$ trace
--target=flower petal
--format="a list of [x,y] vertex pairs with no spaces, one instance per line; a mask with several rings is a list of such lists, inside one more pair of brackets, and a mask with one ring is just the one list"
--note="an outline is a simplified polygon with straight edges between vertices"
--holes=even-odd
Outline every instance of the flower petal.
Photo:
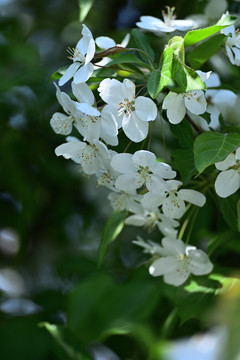
[[146,97],[140,96],[136,98],[135,105],[135,110],[137,115],[141,120],[146,121],[152,121],[156,119],[157,115],[157,108],[154,102],[150,99]]
[[201,250],[190,250],[188,254],[189,257],[191,261],[190,264],[190,271],[195,275],[203,275],[207,274],[211,272],[213,268],[213,264],[210,261],[206,253],[205,253]]
[[156,161],[156,156],[152,152],[144,150],[140,150],[135,152],[132,159],[135,164],[145,167],[149,165],[151,163]]
[[194,114],[198,115],[204,113],[206,110],[207,104],[204,93],[202,90],[193,90],[195,91],[191,91],[185,94],[184,99],[186,108],[191,112]]
[[237,191],[239,189],[240,185],[240,177],[236,170],[232,169],[221,172],[217,177],[215,183],[215,188],[216,192],[220,197],[225,198],[231,195]]
[[177,265],[177,261],[175,257],[169,256],[165,257],[163,257],[154,261],[150,267],[149,269],[149,273],[153,276],[160,276],[167,273],[171,272],[176,269]]
[[74,82],[77,84],[82,82],[86,82],[92,74],[94,70],[94,67],[92,63],[88,63],[88,64],[81,66],[74,76]]
[[204,205],[206,201],[206,197],[201,193],[195,190],[189,189],[180,189],[178,192],[178,197],[183,200],[200,207],[204,206]]
[[172,93],[174,92],[169,92],[169,93],[165,98],[162,105],[162,108],[167,110],[167,116],[171,124],[176,124],[180,123],[183,119],[186,113],[186,109],[183,96],[182,94]]
[[59,134],[66,135],[70,134],[72,130],[72,126],[73,118],[57,112],[58,113],[54,113],[50,121],[50,124],[55,132],[55,133]]
[[79,102],[88,103],[89,105],[93,105],[94,103],[94,97],[93,93],[87,84],[83,82],[81,83],[76,84],[75,82],[72,82],[72,88],[73,94]]
[[113,156],[111,163],[111,166],[117,171],[124,174],[124,173],[129,174],[134,174],[137,172],[138,166],[137,166],[133,163],[132,158],[133,155],[128,153],[121,153]]
[[139,142],[143,140],[147,137],[148,131],[148,122],[143,121],[134,113],[136,112],[132,112],[129,116],[124,116],[123,119],[122,124],[122,128],[127,137],[134,142]]
[[100,36],[95,39],[95,41],[98,47],[105,50],[110,48],[116,46],[116,42],[112,39],[109,37],[104,36]]
[[61,78],[60,78],[58,83],[60,87],[61,86],[63,85],[72,78],[77,71],[78,69],[81,65],[79,62],[75,62],[71,64]]

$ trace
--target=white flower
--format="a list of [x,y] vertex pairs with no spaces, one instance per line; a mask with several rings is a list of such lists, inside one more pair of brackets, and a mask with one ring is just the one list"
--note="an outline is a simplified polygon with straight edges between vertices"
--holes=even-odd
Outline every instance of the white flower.
[[141,188],[144,184],[149,189],[153,188],[157,191],[165,190],[165,181],[162,179],[171,179],[176,176],[176,172],[172,171],[171,167],[167,164],[156,161],[156,156],[149,151],[139,150],[134,153],[134,155],[127,153],[123,153],[115,155],[112,160],[111,165],[113,168],[121,174],[117,178],[115,186],[120,190],[131,192],[135,193],[136,189]]
[[167,10],[167,14],[165,11],[162,11],[162,14],[164,21],[161,20],[157,18],[150,16],[141,16],[140,19],[141,21],[136,23],[136,25],[142,29],[147,30],[153,32],[156,36],[162,35],[162,32],[166,32],[169,33],[177,30],[182,31],[186,31],[193,28],[195,24],[192,20],[174,20],[176,19],[176,15],[174,13],[175,8],[173,7],[166,6]]
[[183,120],[187,110],[194,114],[198,115],[203,113],[206,111],[207,103],[204,94],[203,90],[193,90],[186,93],[179,93],[169,92],[165,98],[163,102],[162,108],[167,110],[167,116],[171,124],[178,124]]
[[69,66],[65,73],[59,80],[59,86],[63,85],[69,80],[73,77],[75,83],[86,82],[92,74],[94,69],[93,63],[89,62],[93,59],[95,51],[95,43],[92,36],[91,31],[87,27],[87,26],[83,24],[82,37],[79,41],[74,49],[69,49],[70,55],[70,59],[73,60],[73,64]]
[[161,257],[153,262],[149,269],[149,273],[153,276],[159,276],[163,275],[163,278],[166,283],[172,285],[177,286],[181,285],[187,280],[191,273],[195,275],[204,275],[212,272],[213,266],[208,257],[207,254],[193,246],[186,246],[181,240],[165,237],[162,241],[162,248],[158,248],[158,252]]
[[235,28],[234,25],[232,25],[228,27],[221,30],[221,33],[227,36],[228,36],[228,38],[225,45],[227,55],[231,63],[234,65],[240,66],[240,31],[238,28],[235,32]]
[[240,148],[238,148],[235,154],[232,153],[228,155],[224,161],[216,163],[215,165],[217,169],[221,171],[218,175],[215,182],[215,188],[216,192],[220,197],[225,198],[231,195],[237,191],[240,187]]
[[178,190],[182,183],[176,180],[170,180],[166,182],[166,187],[165,194],[163,194],[154,190],[144,195],[141,203],[146,209],[150,209],[162,205],[162,210],[165,216],[171,219],[180,219],[184,213],[186,208],[185,201],[200,207],[204,205],[206,201],[206,197],[198,191],[190,189],[182,189]]
[[104,36],[97,37],[95,40],[96,43],[99,48],[106,50],[108,49],[116,46],[125,47],[127,46],[130,38],[130,34],[128,32],[120,44],[117,44],[112,38]]
[[140,212],[141,210],[141,205],[138,201],[141,199],[141,195],[134,194],[130,194],[126,192],[120,192],[116,189],[115,191],[109,194],[108,197],[109,200],[111,205],[114,210],[119,212],[125,210],[127,210],[133,212]]
[[139,142],[146,138],[148,131],[148,122],[156,119],[157,115],[157,108],[154,102],[149,98],[141,96],[135,98],[135,84],[131,81],[127,79],[124,79],[123,83],[115,79],[104,79],[100,84],[98,90],[102,99],[108,104],[105,108],[116,116],[115,117],[118,122],[118,128],[122,127],[124,132],[131,141]]
[[84,172],[88,175],[96,174],[101,168],[104,168],[104,160],[109,158],[110,160],[110,155],[106,145],[101,142],[97,140],[94,140],[93,143],[88,145],[84,142],[71,138],[70,141],[59,146],[55,150],[56,156],[62,156],[67,159],[71,159],[75,162],[81,165]]

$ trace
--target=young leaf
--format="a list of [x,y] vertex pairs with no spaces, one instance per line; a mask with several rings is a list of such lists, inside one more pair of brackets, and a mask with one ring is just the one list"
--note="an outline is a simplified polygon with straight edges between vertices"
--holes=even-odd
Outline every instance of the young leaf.
[[102,263],[103,259],[107,252],[108,246],[109,244],[115,240],[122,230],[124,226],[124,222],[127,215],[127,211],[125,209],[124,211],[118,212],[113,212],[110,216],[105,227],[99,248],[98,253],[98,261],[99,267]]
[[202,81],[199,75],[193,70],[178,60],[174,60],[173,63],[172,75],[173,79],[178,86],[173,91],[180,93],[187,92],[193,90],[205,90],[206,86]]
[[93,6],[94,0],[78,0],[79,6],[79,21],[82,22],[84,21],[92,6]]
[[212,37],[192,50],[188,55],[187,57],[190,64],[193,69],[198,69],[211,57],[220,50],[221,46],[222,46],[226,39],[226,36],[223,34],[219,34]]
[[213,132],[206,132],[196,137],[194,144],[194,159],[197,170],[201,173],[203,171],[209,166],[216,163],[224,160],[227,156],[230,153],[240,146],[240,134],[224,134]]
[[169,47],[170,48],[166,48],[163,53],[160,62],[161,72],[161,76],[159,85],[158,89],[158,93],[160,93],[164,87],[166,87],[170,88],[174,86],[174,82],[173,82],[171,73],[172,71],[173,53],[173,49]]
[[170,40],[168,44],[168,48],[170,48],[174,51],[173,52],[174,57],[178,58],[180,61],[184,63],[184,56],[185,58],[184,49],[184,38],[183,38],[179,36],[175,36]]
[[183,185],[187,185],[190,181],[192,177],[193,176],[197,174],[197,171],[195,167],[194,160],[193,152],[191,150],[185,149],[178,149],[173,152],[173,156],[176,168],[179,170],[182,179]]
[[[154,52],[146,38],[144,34],[140,30],[136,29],[132,29],[131,34],[132,32],[133,37],[138,48],[142,50],[154,61]],[[143,60],[145,62],[149,63],[149,64],[152,68],[152,64],[148,57],[143,54],[139,53],[139,55]]]
[[184,45],[185,43],[185,47],[192,45],[201,41],[216,33],[222,29],[235,23],[237,19],[236,17],[230,15],[226,15],[224,18],[219,20],[215,25],[202,29],[192,30],[187,33],[184,38],[185,40]]

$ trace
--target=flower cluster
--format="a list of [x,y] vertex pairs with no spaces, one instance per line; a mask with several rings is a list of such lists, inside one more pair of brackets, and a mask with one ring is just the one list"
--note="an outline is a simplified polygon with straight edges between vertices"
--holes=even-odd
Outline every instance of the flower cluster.
[[[95,176],[98,186],[106,186],[109,190],[108,198],[114,211],[119,212],[125,210],[129,213],[124,224],[145,228],[150,232],[156,227],[162,235],[162,245],[140,239],[134,242],[154,257],[148,272],[153,276],[163,276],[164,282],[177,286],[183,284],[191,274],[198,275],[208,274],[212,270],[213,266],[204,252],[182,242],[178,229],[187,210],[193,206],[203,207],[206,201],[205,195],[199,191],[197,186],[185,188],[179,179],[179,175],[171,165],[161,160],[150,150],[153,125],[166,109],[166,116],[171,124],[179,124],[186,118],[197,127],[201,122],[206,111],[210,114],[210,124],[204,130],[219,127],[219,114],[223,111],[218,97],[227,98],[232,102],[236,102],[236,95],[228,90],[210,89],[221,85],[216,73],[196,71],[191,83],[197,78],[202,87],[192,87],[190,91],[181,92],[170,89],[165,91],[155,100],[148,97],[147,86],[138,81],[138,77],[125,78],[122,82],[117,73],[107,78],[94,80],[95,94],[87,82],[100,63],[106,65],[112,60],[108,56],[115,49],[125,51],[129,40],[129,34],[119,46],[115,41],[106,37],[99,37],[95,41],[89,29],[83,24],[82,37],[74,49],[70,51],[70,58],[73,62],[67,69],[56,86],[56,96],[64,112],[55,112],[50,121],[52,128],[57,134],[70,135],[74,131],[76,135],[67,137],[66,142],[55,148],[56,155],[69,159],[80,165],[83,174]],[[231,154],[222,162],[215,165],[221,171],[216,180],[215,186],[217,194],[222,197],[227,197],[240,187],[239,163],[240,157],[240,147],[235,154]],[[167,13],[163,13],[164,22],[156,18],[143,16],[137,25],[142,29],[152,31],[157,35],[161,32],[185,31],[194,27],[194,23],[187,20],[175,20],[174,9],[167,7]],[[71,96],[59,88],[71,79]],[[98,47],[104,50],[103,60],[95,51],[95,42]],[[149,72],[149,65],[141,69],[144,80]],[[133,141],[135,153],[126,152]],[[119,151],[126,140],[130,141],[127,148]],[[237,58],[237,44],[233,51]],[[140,143],[142,144],[137,151],[135,147]],[[149,137],[147,146],[144,140]],[[230,181],[231,191],[227,188]]]

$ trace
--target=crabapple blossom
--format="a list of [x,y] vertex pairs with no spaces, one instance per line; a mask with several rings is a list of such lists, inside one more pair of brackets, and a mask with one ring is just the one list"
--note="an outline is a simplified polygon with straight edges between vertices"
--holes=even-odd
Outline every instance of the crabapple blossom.
[[222,161],[215,164],[216,168],[221,171],[218,175],[215,182],[215,188],[216,192],[220,197],[225,198],[231,195],[237,191],[240,187],[240,148],[238,148],[235,153],[235,154],[232,153],[227,156],[225,160]]
[[181,240],[167,237],[162,239],[162,248],[157,248],[157,252],[159,255],[161,257],[153,262],[149,269],[149,273],[153,276],[159,276],[163,275],[163,278],[166,283],[176,286],[180,286],[189,278],[190,274],[197,275],[204,275],[212,272],[213,266],[208,257],[206,253],[201,250],[199,250],[194,246],[185,245]]
[[203,90],[193,90],[186,93],[179,93],[169,92],[163,101],[162,108],[167,110],[167,116],[171,124],[178,124],[183,120],[185,115],[188,109],[192,113],[198,115],[203,113],[206,111],[207,103],[204,94]]
[[153,208],[162,205],[162,210],[165,216],[171,219],[180,219],[184,213],[186,208],[185,201],[200,207],[204,205],[206,201],[206,197],[198,191],[190,189],[182,189],[178,190],[182,183],[182,182],[175,180],[169,180],[165,182],[167,190],[163,193],[153,190],[149,192],[144,195],[141,202],[143,206],[147,209]]
[[86,82],[92,74],[94,69],[93,63],[89,62],[93,59],[95,52],[95,43],[93,39],[91,31],[87,27],[87,26],[83,24],[82,33],[82,38],[78,42],[74,49],[69,49],[70,56],[68,57],[74,62],[68,68],[64,74],[59,80],[59,86],[63,85],[73,77],[74,82],[77,83]]
[[169,165],[161,162],[156,162],[156,156],[152,152],[144,150],[139,150],[133,154],[125,153],[115,155],[112,159],[111,166],[117,171],[121,174],[116,180],[115,186],[120,190],[131,192],[137,191],[135,190],[141,188],[144,184],[149,189],[153,188],[160,192],[160,189],[165,189],[165,181],[162,179],[171,179],[176,176],[176,172],[172,170]]
[[70,138],[68,142],[61,145],[56,148],[55,152],[57,156],[62,156],[66,159],[71,159],[75,162],[81,165],[83,170],[87,175],[91,175],[97,173],[100,169],[104,167],[103,163],[106,158],[110,158],[109,152],[105,144],[95,139],[92,144],[88,144],[79,140],[75,138]]
[[182,31],[186,31],[194,27],[195,23],[191,20],[174,20],[176,19],[176,15],[174,13],[175,7],[172,7],[166,6],[167,10],[167,14],[165,11],[162,11],[162,14],[164,21],[152,16],[142,16],[140,17],[140,21],[135,24],[142,29],[150,31],[154,33],[154,34],[158,36],[165,32],[165,33],[169,33],[177,30]]
[[136,194],[130,194],[126,192],[121,192],[116,189],[115,190],[115,191],[110,193],[108,196],[111,205],[114,210],[119,212],[125,210],[127,210],[133,212],[140,212],[141,210],[141,205],[139,202],[140,198],[141,200],[141,195]]
[[148,122],[156,119],[157,115],[157,108],[154,102],[150,99],[146,97],[140,96],[136,98],[135,95],[135,84],[131,81],[127,79],[124,79],[123,83],[115,79],[109,79],[109,78],[102,81],[98,89],[101,98],[108,104],[105,108],[115,115],[119,128],[121,127],[128,138],[135,142],[139,142],[146,138],[148,131]]
[[225,46],[227,55],[231,63],[234,65],[240,66],[240,31],[239,29],[235,30],[234,24],[230,26],[225,28],[221,30],[221,33],[227,36],[228,36]]

